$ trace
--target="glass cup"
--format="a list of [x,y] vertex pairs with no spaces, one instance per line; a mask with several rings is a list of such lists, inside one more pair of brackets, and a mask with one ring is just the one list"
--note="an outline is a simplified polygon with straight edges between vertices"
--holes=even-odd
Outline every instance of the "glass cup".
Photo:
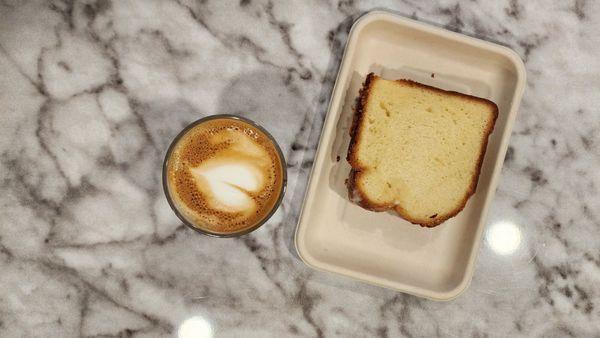
[[[174,139],[171,143],[164,158],[162,176],[163,191],[171,208],[177,216],[185,225],[198,232],[205,235],[215,237],[235,237],[247,234],[257,229],[269,220],[279,207],[284,197],[287,184],[287,169],[285,159],[281,150],[277,142],[269,132],[255,122],[246,118],[234,115],[224,114],[218,114],[205,117],[195,121],[184,128]],[[173,150],[180,140],[193,128],[201,124],[216,119],[229,119],[241,121],[259,130],[269,139],[277,153],[282,169],[282,182],[278,198],[269,211],[256,225],[233,232],[215,232],[208,229],[201,224],[196,224],[186,218],[178,208],[171,195],[168,180],[168,166]]]

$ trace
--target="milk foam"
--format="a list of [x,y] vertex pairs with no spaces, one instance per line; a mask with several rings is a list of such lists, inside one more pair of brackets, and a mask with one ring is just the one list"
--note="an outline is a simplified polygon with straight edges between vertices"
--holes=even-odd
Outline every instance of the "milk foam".
[[214,208],[223,211],[233,211],[254,210],[256,202],[249,196],[248,192],[257,192],[263,187],[264,175],[251,164],[238,161],[238,162],[214,164],[210,162],[191,169],[192,174],[196,177],[198,186],[202,186],[202,179],[207,183],[211,194],[217,203],[212,203]]

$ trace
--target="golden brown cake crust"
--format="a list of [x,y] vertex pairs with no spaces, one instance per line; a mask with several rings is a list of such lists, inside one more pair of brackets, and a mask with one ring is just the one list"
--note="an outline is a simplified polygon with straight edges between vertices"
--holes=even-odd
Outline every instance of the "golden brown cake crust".
[[489,105],[492,109],[494,116],[490,121],[485,131],[484,141],[480,150],[477,165],[477,172],[470,184],[466,194],[459,206],[453,210],[444,215],[437,215],[430,221],[424,222],[411,218],[408,214],[401,206],[390,204],[380,204],[368,198],[360,188],[359,181],[365,169],[358,163],[356,151],[360,142],[363,128],[364,111],[366,107],[370,92],[374,83],[379,77],[373,73],[369,72],[357,98],[352,125],[349,131],[351,138],[347,156],[347,160],[352,168],[346,183],[350,199],[365,209],[378,212],[393,210],[400,216],[413,224],[417,224],[423,227],[434,227],[455,216],[463,210],[469,198],[475,193],[489,137],[493,130],[498,116],[498,108],[496,104],[489,100],[452,91],[448,91],[409,80],[401,79],[395,81],[412,86],[435,91],[449,95],[457,96]]

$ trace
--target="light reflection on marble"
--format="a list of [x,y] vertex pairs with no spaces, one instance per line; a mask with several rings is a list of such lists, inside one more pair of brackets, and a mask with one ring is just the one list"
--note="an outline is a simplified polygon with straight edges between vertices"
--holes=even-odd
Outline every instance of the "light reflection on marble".
[[178,338],[213,338],[212,328],[210,324],[207,320],[200,316],[192,316],[181,323],[178,329]]
[[[27,1],[5,0],[0,2],[0,316],[0,337],[49,337],[104,336],[169,337],[197,329],[217,337],[350,336],[502,336],[587,337],[600,335],[600,151],[600,2],[588,1],[440,1],[288,1],[247,0],[239,1],[143,0]],[[374,7],[392,9],[403,15],[510,46],[525,59],[529,82],[512,136],[471,285],[461,297],[446,303],[437,303],[308,269],[296,256],[292,241],[296,220],[330,94],[349,29],[354,19]],[[160,185],[161,161],[170,140],[189,122],[214,113],[242,114],[264,125],[281,144],[288,163],[288,194],[274,218],[259,230],[243,238],[217,240],[200,236],[183,227],[166,204]],[[511,230],[494,235],[496,224],[515,224],[521,237]]]
[[519,226],[514,223],[506,221],[502,221],[489,225],[486,231],[485,239],[491,250],[500,255],[509,255],[514,253],[519,247],[521,243],[521,231]]

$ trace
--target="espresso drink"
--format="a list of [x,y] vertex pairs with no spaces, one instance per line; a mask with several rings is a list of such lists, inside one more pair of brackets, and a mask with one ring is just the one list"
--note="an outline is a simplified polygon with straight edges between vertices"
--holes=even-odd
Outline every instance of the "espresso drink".
[[254,227],[263,221],[277,205],[283,192],[284,170],[278,149],[274,142],[260,129],[239,119],[224,117],[206,120],[195,125],[181,136],[173,146],[166,163],[166,183],[172,205],[187,222],[200,229],[217,234],[228,234],[240,232]]

